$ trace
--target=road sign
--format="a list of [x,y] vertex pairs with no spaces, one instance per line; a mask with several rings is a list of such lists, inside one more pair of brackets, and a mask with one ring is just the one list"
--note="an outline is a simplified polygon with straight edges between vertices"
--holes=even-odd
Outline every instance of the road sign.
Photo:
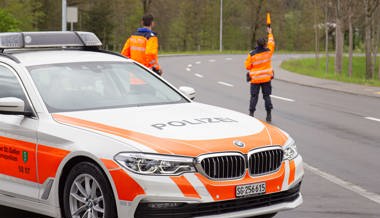
[[70,23],[77,23],[78,21],[78,8],[76,7],[67,7],[67,22]]

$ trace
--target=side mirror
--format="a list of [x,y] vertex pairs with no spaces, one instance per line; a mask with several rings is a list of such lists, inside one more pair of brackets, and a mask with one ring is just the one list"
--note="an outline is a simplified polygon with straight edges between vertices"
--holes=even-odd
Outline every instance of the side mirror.
[[19,115],[24,115],[28,114],[25,112],[25,105],[24,101],[18,98],[12,97],[7,97],[5,98],[0,98],[0,114]]
[[196,95],[196,92],[192,87],[182,86],[178,88],[180,89],[179,90],[185,95],[192,100],[194,100]]

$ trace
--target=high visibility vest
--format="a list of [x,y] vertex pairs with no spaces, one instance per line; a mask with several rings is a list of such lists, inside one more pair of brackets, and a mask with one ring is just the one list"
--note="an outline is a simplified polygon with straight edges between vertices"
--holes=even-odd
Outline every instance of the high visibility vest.
[[250,82],[256,84],[258,84],[268,82],[272,80],[274,75],[272,66],[271,61],[272,56],[274,51],[274,41],[273,36],[272,34],[268,34],[268,47],[260,50],[257,49],[249,53],[247,58],[245,62],[246,69],[250,71],[249,74],[251,79]]
[[136,31],[132,36],[128,38],[121,52],[121,54],[138,62],[144,65],[149,68],[161,69],[158,63],[158,39],[155,33],[151,32],[144,32]]

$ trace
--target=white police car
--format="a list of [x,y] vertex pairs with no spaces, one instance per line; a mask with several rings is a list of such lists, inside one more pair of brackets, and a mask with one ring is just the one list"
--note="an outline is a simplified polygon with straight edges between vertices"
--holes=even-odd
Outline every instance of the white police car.
[[[298,207],[302,202],[300,187],[303,176],[302,158],[297,152],[295,142],[284,131],[238,112],[194,102],[164,80],[136,62],[100,49],[101,43],[94,34],[86,32],[29,32],[25,33],[0,33],[0,204],[56,217],[76,218],[155,217],[272,217],[279,211]],[[181,88],[187,95],[194,95],[193,89]]]

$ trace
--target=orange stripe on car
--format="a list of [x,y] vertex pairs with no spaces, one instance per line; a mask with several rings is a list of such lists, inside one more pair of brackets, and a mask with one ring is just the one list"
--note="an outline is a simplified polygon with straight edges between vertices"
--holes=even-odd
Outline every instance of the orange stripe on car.
[[[58,114],[53,114],[53,118],[57,121],[63,123],[95,130],[133,140],[142,144],[162,154],[172,154],[195,157],[202,154],[222,151],[239,151],[243,153],[248,153],[250,150],[270,144],[270,137],[267,131],[264,129],[259,133],[251,135],[232,138],[215,139],[205,140],[182,140],[163,138],[153,136],[133,131],[110,126],[103,124]],[[274,140],[272,136],[272,140],[279,144],[277,145],[282,145],[285,141],[278,130]],[[237,147],[232,142],[235,140],[239,140],[250,146],[246,146],[242,148]]]
[[207,179],[202,175],[198,173],[196,175],[199,179],[204,185],[212,197],[215,201],[235,199],[236,197],[236,185],[242,185],[262,182],[266,182],[266,194],[278,192],[282,189],[282,183],[284,179],[285,175],[285,166],[286,165],[282,164],[279,170],[275,173],[254,178],[250,176],[247,169],[246,175],[241,179],[237,180],[216,181]]
[[146,193],[145,192],[143,188],[131,177],[122,169],[110,171],[112,177],[120,200],[133,201],[138,195],[142,195]]
[[290,172],[289,173],[289,178],[288,183],[289,185],[294,182],[295,178],[295,161],[293,160],[292,159],[289,163]]
[[4,174],[13,177],[33,182],[37,182],[36,161],[36,144],[34,143],[19,140],[0,136],[0,174]]
[[38,153],[37,151],[38,159],[38,169],[39,183],[43,184],[49,177],[55,177],[57,170],[64,157],[69,154],[69,151],[43,145],[38,145]]
[[[169,151],[162,148],[154,143],[154,141],[150,141],[150,140],[154,140],[152,136],[152,138],[147,135],[142,134],[127,130],[98,123],[84,120],[76,118],[66,116],[58,114],[53,114],[53,118],[57,121],[67,124],[70,124],[75,126],[79,126],[99,131],[126,138],[134,140],[138,142],[142,142],[146,145],[150,145],[151,148],[161,153],[170,153]],[[142,136],[146,139],[144,140],[140,140],[141,136]]]
[[[3,174],[21,179],[42,184],[50,177],[54,178],[62,159],[70,152],[68,151],[44,145],[37,145],[33,143],[0,136],[0,174]],[[38,178],[37,175],[37,165],[38,167]]]
[[187,179],[182,175],[183,176],[172,176],[170,177],[177,185],[180,190],[181,190],[185,197],[199,198],[199,199],[201,198],[197,191],[195,189]]
[[108,170],[121,169],[119,165],[114,162],[113,160],[105,159],[101,159],[101,160],[105,166]]

